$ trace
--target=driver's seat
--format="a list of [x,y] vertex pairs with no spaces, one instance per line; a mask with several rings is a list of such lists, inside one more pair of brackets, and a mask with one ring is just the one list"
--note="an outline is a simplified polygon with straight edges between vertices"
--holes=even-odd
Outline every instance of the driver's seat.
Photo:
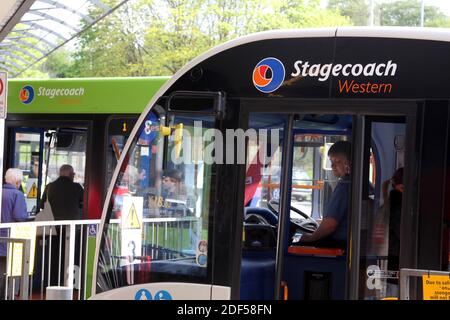
[[275,276],[276,244],[276,227],[278,223],[278,219],[276,215],[267,208],[245,207],[244,214],[244,223],[245,233],[241,264],[241,271],[240,298],[246,300],[265,300],[273,299]]

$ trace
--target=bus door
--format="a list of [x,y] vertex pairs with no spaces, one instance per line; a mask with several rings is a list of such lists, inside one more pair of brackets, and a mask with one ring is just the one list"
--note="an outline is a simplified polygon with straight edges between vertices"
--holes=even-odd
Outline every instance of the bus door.
[[380,115],[368,115],[361,119],[362,128],[358,128],[361,132],[361,139],[356,141],[356,151],[355,160],[359,157],[362,165],[355,168],[354,174],[360,176],[361,189],[353,190],[352,204],[356,213],[352,217],[353,240],[350,244],[355,248],[353,257],[360,266],[355,269],[349,268],[349,297],[356,299],[372,299],[399,298],[400,247],[404,254],[409,251],[408,247],[412,244],[415,233],[408,231],[410,241],[402,243],[401,232],[405,232],[406,228],[402,227],[410,224],[404,213],[413,202],[406,200],[414,191],[412,184],[406,184],[410,176],[409,171],[414,162],[410,155],[415,138],[411,132],[413,124],[412,115],[402,114],[390,116]]
[[224,267],[215,264],[214,219],[218,219],[215,206],[215,196],[217,168],[213,154],[208,148],[216,135],[214,129],[220,125],[224,100],[220,93],[177,92],[166,98],[165,105],[155,105],[145,117],[140,119],[129,140],[118,172],[113,176],[114,186],[110,191],[112,198],[104,222],[101,242],[98,250],[96,262],[95,294],[92,299],[162,300],[167,299],[225,299],[230,297],[230,288],[221,284],[215,286],[214,269]]
[[23,184],[23,189],[26,199],[28,213],[32,218],[40,209],[40,199],[46,185],[59,177],[59,167],[64,164],[69,164],[73,166],[76,174],[74,181],[84,186],[85,169],[86,165],[87,133],[87,128],[82,126],[76,127],[64,127],[60,126],[51,128],[35,127],[31,128],[25,127],[12,127],[10,134],[9,150],[12,152],[7,151],[10,167],[15,167],[21,169],[24,175]]

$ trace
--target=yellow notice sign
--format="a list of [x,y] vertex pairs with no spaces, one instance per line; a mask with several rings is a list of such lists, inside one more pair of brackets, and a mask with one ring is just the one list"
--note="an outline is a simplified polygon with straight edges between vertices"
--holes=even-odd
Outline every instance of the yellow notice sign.
[[140,229],[140,223],[138,215],[134,203],[132,203],[125,221],[123,228],[128,229]]
[[423,275],[422,277],[423,287],[423,300],[450,300],[450,276]]
[[[134,197],[128,196],[123,198],[123,206],[121,219],[121,253],[120,266],[138,263],[141,263],[141,259],[136,258],[142,255],[143,225],[143,197]],[[128,273],[127,278],[128,280]]]
[[27,195],[27,198],[37,198],[37,188],[36,183],[33,183]]
[[[30,239],[30,248],[29,271],[30,276],[33,272],[34,260],[35,245],[36,233],[36,227],[28,223],[18,223],[17,225],[11,228],[10,234],[10,238],[25,239]],[[8,272],[7,270],[9,276],[22,276],[22,258],[23,246],[21,243],[9,244],[9,251]]]

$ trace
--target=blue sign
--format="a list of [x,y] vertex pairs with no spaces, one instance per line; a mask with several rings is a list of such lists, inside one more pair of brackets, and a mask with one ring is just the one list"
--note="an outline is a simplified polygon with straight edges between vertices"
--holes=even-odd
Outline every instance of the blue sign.
[[91,225],[88,225],[88,235],[91,236],[96,236],[97,234],[97,225],[93,224],[89,224]]
[[159,290],[155,295],[154,300],[172,300],[172,298],[170,294],[166,291],[164,290]]
[[148,290],[144,289],[141,289],[137,291],[135,295],[135,300],[152,300],[152,298],[151,294]]
[[201,266],[206,266],[207,260],[207,256],[205,254],[201,254],[199,255],[198,255],[197,259],[197,263]]

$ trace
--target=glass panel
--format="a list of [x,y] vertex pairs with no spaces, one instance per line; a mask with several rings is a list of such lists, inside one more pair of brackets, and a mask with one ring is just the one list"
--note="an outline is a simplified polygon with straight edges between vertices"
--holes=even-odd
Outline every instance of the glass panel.
[[151,112],[143,122],[132,142],[115,184],[101,244],[97,275],[98,292],[129,285],[152,282],[185,282],[208,283],[210,278],[209,269],[208,223],[211,210],[210,205],[210,187],[212,183],[212,165],[207,159],[205,148],[211,142],[202,138],[210,128],[214,128],[215,118],[207,116],[172,116],[167,121]]
[[406,125],[403,117],[389,123],[389,118],[385,121],[368,121],[366,127],[369,132],[370,141],[365,141],[368,145],[365,158],[364,169],[367,183],[363,187],[361,226],[360,263],[361,273],[359,294],[361,299],[381,299],[389,297],[398,297],[398,283],[400,236],[400,223],[402,196],[404,188],[403,184],[404,142]]
[[32,133],[16,132],[15,137],[15,147],[14,162],[13,166],[22,170],[23,174],[22,188],[25,195],[28,213],[33,214],[37,212],[38,190],[39,184],[38,180],[39,176],[39,157],[40,141],[41,133]]
[[108,134],[106,158],[106,166],[105,189],[105,194],[110,184],[112,177],[114,171],[123,148],[125,145],[134,126],[136,122],[136,118],[114,118],[109,121],[108,128]]
[[[311,216],[316,219],[322,219],[325,212],[325,208],[330,199],[332,192],[337,184],[338,180],[332,173],[331,167],[327,153],[330,147],[335,141],[347,140],[347,136],[335,135],[327,135],[325,129],[323,133],[309,134],[294,134],[294,145],[292,179],[291,206],[297,208],[308,216]],[[300,215],[294,211],[291,211],[291,218],[300,219]],[[302,124],[297,121],[295,129],[299,130]]]
[[252,114],[250,117],[249,131],[246,133],[248,137],[246,151],[246,176],[245,205],[251,207],[261,207],[268,208],[268,203],[272,200],[278,200],[280,197],[280,187],[282,150],[281,145],[286,116],[276,116],[264,114]]
[[277,239],[278,209],[278,202],[280,198],[280,191],[283,131],[286,124],[287,116],[282,116],[270,114],[250,114],[249,129],[244,133],[247,138],[246,151],[245,208],[243,230],[243,245],[241,265],[240,299],[273,299],[275,278],[275,259]]
[[[62,165],[67,164],[71,165],[74,169],[75,173],[74,182],[78,183],[84,186],[85,176],[86,153],[87,133],[86,128],[61,128],[57,131],[49,130],[45,132],[44,145],[44,158],[43,171],[44,183],[45,185],[55,180],[59,177],[59,169]],[[47,169],[47,159],[49,159]],[[42,193],[44,188],[42,188]]]

